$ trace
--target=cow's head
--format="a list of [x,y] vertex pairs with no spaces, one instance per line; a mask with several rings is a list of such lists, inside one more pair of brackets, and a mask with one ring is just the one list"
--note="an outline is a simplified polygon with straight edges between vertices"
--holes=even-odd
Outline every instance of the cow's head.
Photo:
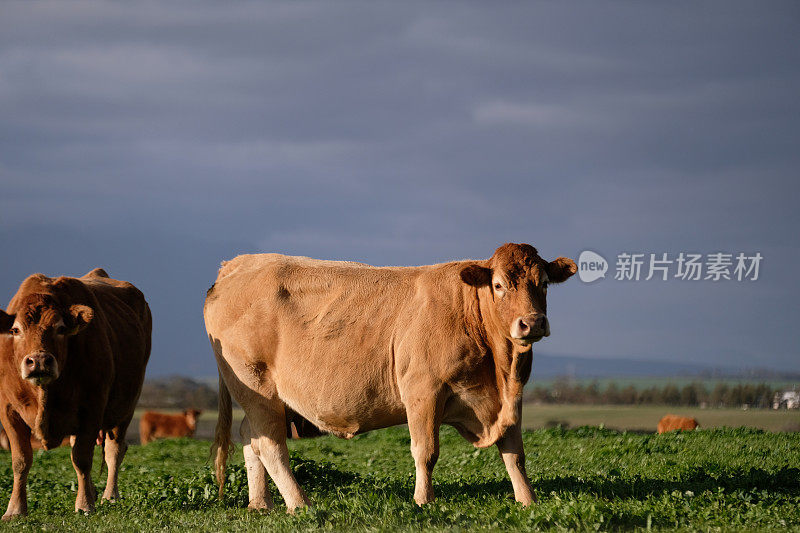
[[202,410],[194,409],[184,410],[183,414],[187,421],[191,424],[196,424],[197,418],[202,414]]
[[575,263],[571,259],[560,257],[549,263],[542,259],[535,248],[527,244],[506,243],[497,249],[490,260],[465,266],[461,272],[461,279],[466,283],[482,290],[490,302],[488,306],[489,316],[485,318],[507,338],[514,342],[523,346],[528,346],[550,334],[550,328],[546,313],[547,309],[546,300],[548,284],[561,283],[573,275],[577,270]]
[[37,386],[45,386],[58,378],[66,362],[69,337],[77,334],[87,327],[93,317],[92,308],[82,305],[60,306],[52,296],[45,294],[31,294],[22,300],[15,315],[0,310],[0,333],[10,336],[13,349],[13,362],[23,379]]

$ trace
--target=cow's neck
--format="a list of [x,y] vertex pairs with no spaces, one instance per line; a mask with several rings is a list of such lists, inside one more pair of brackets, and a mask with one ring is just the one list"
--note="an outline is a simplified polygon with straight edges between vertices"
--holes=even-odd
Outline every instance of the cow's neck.
[[522,347],[511,342],[504,336],[495,332],[500,330],[497,326],[492,327],[491,311],[488,306],[491,300],[491,289],[485,288],[473,292],[474,300],[467,305],[468,323],[477,324],[470,333],[479,345],[486,349],[494,364],[494,376],[498,395],[499,407],[495,418],[489,423],[484,422],[482,433],[474,444],[479,447],[490,446],[503,436],[508,428],[518,423],[521,415],[521,405],[523,388],[530,375],[532,364],[532,346]]

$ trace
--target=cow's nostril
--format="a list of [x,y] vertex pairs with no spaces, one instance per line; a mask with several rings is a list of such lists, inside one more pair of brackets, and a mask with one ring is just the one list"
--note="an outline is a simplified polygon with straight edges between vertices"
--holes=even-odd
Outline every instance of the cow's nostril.
[[24,365],[27,367],[33,367],[35,366],[35,362],[33,358],[29,356],[24,359]]
[[524,319],[520,318],[518,324],[519,329],[521,333],[525,334],[530,331],[530,326]]

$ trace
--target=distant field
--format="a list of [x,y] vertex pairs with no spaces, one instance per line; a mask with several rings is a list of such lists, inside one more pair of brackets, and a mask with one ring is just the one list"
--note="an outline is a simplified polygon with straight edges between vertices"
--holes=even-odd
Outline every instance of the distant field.
[[[679,376],[677,377],[655,377],[579,378],[570,380],[574,383],[586,386],[596,381],[601,391],[606,389],[609,383],[613,383],[622,388],[632,385],[638,390],[649,388],[654,386],[661,388],[668,384],[672,384],[678,387],[683,387],[691,383],[701,382],[708,391],[712,391],[718,384],[723,383],[730,386],[738,384],[751,384],[755,385],[763,383],[774,389],[791,389],[795,387],[800,387],[800,381],[764,379],[723,379]],[[526,385],[526,389],[537,387],[551,388],[558,380],[563,382],[563,378],[536,379],[535,374],[532,380]]]
[[[657,406],[554,405],[550,404],[537,405],[530,403],[523,406],[523,426],[527,429],[536,429],[554,426],[560,424],[564,427],[599,426],[622,430],[647,431],[655,432],[658,422],[663,415],[668,413],[697,418],[702,428],[725,427],[751,427],[775,432],[788,431],[800,431],[800,411],[750,409],[746,410],[729,408],[719,409],[709,409]],[[196,437],[202,439],[209,439],[213,437],[217,416],[217,411],[204,411],[198,422]],[[138,419],[143,411],[137,411],[128,435],[129,442],[138,442]],[[233,411],[233,431],[234,438],[238,443],[238,430],[240,421],[245,417],[243,411],[237,409]],[[165,410],[161,412],[179,412]]]
[[800,431],[800,411],[754,409],[746,410],[729,408],[717,409],[708,409],[662,406],[621,406],[525,404],[523,408],[523,426],[528,429],[536,429],[560,424],[565,427],[600,426],[622,430],[655,431],[659,420],[664,415],[669,413],[697,418],[702,428],[725,427],[750,427],[773,431]]

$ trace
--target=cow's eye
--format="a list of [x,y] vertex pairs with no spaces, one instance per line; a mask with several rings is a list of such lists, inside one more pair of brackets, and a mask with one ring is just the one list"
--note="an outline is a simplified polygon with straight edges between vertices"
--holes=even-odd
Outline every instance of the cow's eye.
[[495,283],[494,286],[495,290],[500,291],[504,289],[500,283]]
[[16,336],[20,334],[20,329],[17,327],[12,327],[10,331],[11,334]]

